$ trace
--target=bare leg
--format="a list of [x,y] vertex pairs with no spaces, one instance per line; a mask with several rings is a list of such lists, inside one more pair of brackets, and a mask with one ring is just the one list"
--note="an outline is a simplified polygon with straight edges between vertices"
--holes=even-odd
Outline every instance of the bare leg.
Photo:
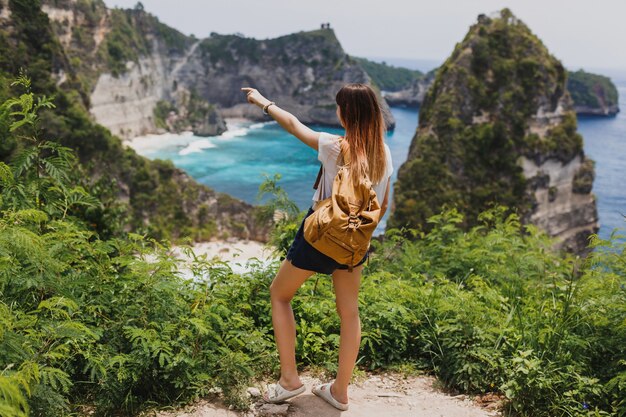
[[277,274],[270,287],[270,291],[272,310],[272,318],[275,337],[280,359],[281,369],[281,376],[279,382],[281,386],[288,390],[299,388],[302,384],[299,378],[296,365],[295,350],[296,327],[293,312],[291,306],[291,301],[294,295],[307,278],[314,274],[314,271],[309,271],[293,266],[290,261],[285,259],[282,263]]
[[363,264],[354,268],[352,273],[345,270],[336,270],[332,275],[336,298],[336,307],[341,320],[340,335],[340,341],[337,376],[331,388],[331,394],[337,401],[348,404],[348,388],[359,351],[361,336],[361,326],[359,317],[358,300],[358,295]]

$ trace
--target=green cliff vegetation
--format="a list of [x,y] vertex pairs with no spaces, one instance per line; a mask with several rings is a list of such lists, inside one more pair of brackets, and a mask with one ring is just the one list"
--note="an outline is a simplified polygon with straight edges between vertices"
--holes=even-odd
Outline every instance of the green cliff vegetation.
[[[28,141],[7,164],[0,163],[0,411],[3,416],[134,415],[147,407],[176,405],[218,392],[233,407],[244,410],[250,405],[245,389],[259,378],[276,378],[279,363],[273,339],[269,287],[279,265],[252,261],[249,272],[235,274],[227,264],[194,256],[186,267],[171,256],[169,244],[126,232],[110,238],[94,232],[82,214],[103,204],[78,182],[79,167],[72,151],[38,135],[42,111],[56,111],[50,99],[36,96],[27,90],[0,105],[3,122],[16,142]],[[617,416],[626,414],[626,244],[594,238],[592,245],[611,249],[594,251],[585,261],[549,251],[550,240],[531,225],[521,234],[519,218],[501,206],[482,212],[469,232],[460,226],[464,216],[452,209],[428,218],[433,230],[427,235],[410,229],[416,239],[406,240],[399,229],[390,230],[383,241],[372,241],[374,250],[359,293],[363,328],[359,365],[364,370],[398,369],[434,373],[445,387],[470,393],[496,392],[506,396],[506,414],[531,417]],[[297,355],[300,367],[314,367],[328,376],[336,371],[339,325],[331,282],[326,276],[308,280],[293,303],[297,328]],[[304,214],[294,212],[293,205],[271,180],[260,189],[277,195],[270,208],[285,208],[288,214],[272,232],[282,258]],[[29,87],[23,77],[15,87]]]
[[371,78],[374,83],[382,90],[389,91],[397,91],[410,86],[412,82],[424,76],[424,75],[421,71],[411,70],[407,68],[395,67],[384,62],[380,63],[364,58],[351,57],[360,64]]
[[[338,60],[344,58],[344,54],[336,37],[331,29],[320,29],[311,31],[302,31],[271,39],[260,41],[254,38],[249,38],[239,34],[225,35],[212,32],[210,37],[202,40],[199,47],[202,54],[213,65],[220,63],[233,66],[239,60],[245,59],[254,64],[258,64],[264,57],[277,55],[278,62],[274,64],[285,66],[303,64],[316,66],[323,64],[332,67]],[[322,60],[314,57],[318,52]],[[266,49],[261,49],[261,43],[265,44]],[[307,48],[309,54],[299,48]]]
[[[492,18],[482,15],[437,72],[434,83],[427,93],[421,106],[419,125],[410,147],[407,161],[400,168],[394,190],[395,209],[388,223],[389,227],[407,226],[430,229],[427,219],[445,207],[456,207],[465,216],[466,226],[470,226],[479,213],[494,203],[507,206],[522,216],[530,210],[533,204],[526,191],[526,181],[517,159],[522,156],[543,161],[550,157],[566,162],[582,152],[582,138],[576,131],[576,118],[568,103],[565,83],[566,73],[561,63],[551,55],[542,43],[524,24],[505,8],[499,17]],[[565,106],[562,122],[553,127],[541,120],[537,121],[546,134],[529,133],[529,125],[540,108],[545,112],[554,112],[563,99]]]
[[609,112],[610,107],[617,107],[618,103],[618,94],[617,89],[608,77],[590,73],[580,70],[568,73],[567,87],[576,106],[586,107],[590,110],[596,109],[602,112]]
[[110,30],[101,46],[106,56],[109,69],[114,75],[118,75],[126,71],[126,62],[131,61],[137,61],[141,55],[147,55],[150,51],[150,47],[146,38],[135,29],[142,26],[132,21],[140,16],[147,16],[142,12],[135,13],[131,10],[113,9],[110,12]]
[[[236,35],[223,35],[212,33],[210,37],[202,40],[199,47],[202,55],[207,57],[214,66],[220,61],[226,64],[234,64],[239,57],[244,57],[254,63],[258,62],[261,57],[261,51],[258,46],[258,41],[253,38],[248,38]],[[237,50],[237,55],[232,55],[232,49]]]
[[[210,238],[215,230],[215,220],[202,213],[200,205],[212,199],[220,200],[220,195],[191,180],[169,162],[147,160],[121,144],[120,140],[103,127],[94,123],[88,114],[88,99],[78,87],[80,81],[53,32],[47,16],[41,11],[39,2],[34,0],[10,0],[11,16],[10,24],[0,28],[0,44],[4,52],[0,55],[0,100],[5,100],[10,96],[9,80],[24,67],[32,80],[32,90],[55,98],[56,110],[42,109],[41,137],[75,150],[79,161],[85,172],[82,179],[104,204],[88,213],[92,229],[102,234],[112,235],[127,227],[157,238]],[[0,161],[8,161],[27,144],[16,141],[3,123],[1,132]],[[52,76],[63,70],[69,81],[60,90]]]
[[[79,0],[74,2],[66,0],[43,0],[43,4],[56,8],[73,12],[76,18],[74,22],[66,20],[50,22],[56,37],[69,39],[64,45],[64,49],[84,93],[89,96],[101,72],[110,72],[116,77],[126,72],[126,65],[128,61],[138,62],[140,58],[154,52],[154,39],[158,40],[165,50],[160,52],[170,54],[183,54],[193,41],[193,37],[189,37],[162,23],[154,16],[144,11],[140,3],[132,9],[108,9],[102,0]],[[37,1],[30,0],[25,2],[33,9],[37,9]]]
[[186,90],[178,93],[179,99],[174,102],[166,100],[160,100],[156,105],[153,111],[155,125],[159,128],[178,133],[191,130],[198,136],[209,136],[221,134],[226,130],[225,124],[219,115],[215,106],[210,104],[203,99],[193,90],[190,92]]
[[405,68],[388,65],[384,62],[378,63],[365,58],[351,57],[355,60],[364,68],[373,81],[381,90],[390,91],[397,91],[408,87],[411,83],[411,82],[424,76],[422,72]]

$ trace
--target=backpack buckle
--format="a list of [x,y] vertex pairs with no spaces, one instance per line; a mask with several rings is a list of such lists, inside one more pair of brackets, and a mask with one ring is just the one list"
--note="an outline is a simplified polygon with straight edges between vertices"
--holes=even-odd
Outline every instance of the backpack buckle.
[[348,222],[348,226],[350,229],[354,229],[358,228],[361,224],[362,220],[355,214],[350,212]]

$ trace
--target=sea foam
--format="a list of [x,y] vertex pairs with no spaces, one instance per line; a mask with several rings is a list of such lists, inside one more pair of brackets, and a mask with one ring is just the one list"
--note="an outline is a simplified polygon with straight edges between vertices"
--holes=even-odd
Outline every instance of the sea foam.
[[133,149],[138,153],[142,155],[147,155],[167,147],[176,146],[187,146],[194,138],[193,132],[184,132],[179,134],[173,133],[155,134],[151,134],[143,136],[139,136],[129,140],[124,141],[124,144]]
[[218,147],[208,139],[204,138],[205,139],[200,139],[190,143],[188,146],[179,151],[179,155],[187,155],[191,153],[202,152],[201,150]]
[[263,122],[250,124],[250,121],[241,121],[238,119],[226,119],[227,130],[220,135],[203,138],[192,142],[178,152],[178,154],[182,156],[197,152],[201,152],[205,149],[214,148],[218,146],[215,142],[219,140],[227,140],[239,137],[244,137],[252,130],[260,129],[269,124],[275,123],[277,122]]

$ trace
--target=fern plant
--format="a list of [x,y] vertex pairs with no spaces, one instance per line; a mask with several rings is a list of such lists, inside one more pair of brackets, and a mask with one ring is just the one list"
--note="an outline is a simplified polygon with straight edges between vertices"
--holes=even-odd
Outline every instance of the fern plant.
[[44,109],[51,109],[55,108],[52,98],[44,96],[35,96],[31,89],[31,80],[22,72],[10,85],[20,87],[25,91],[18,97],[10,98],[1,105],[0,113],[9,115],[12,119],[8,130],[23,143],[21,149],[13,159],[10,166],[0,162],[0,184],[2,188],[2,199],[3,207],[15,210],[26,209],[35,209],[43,211],[52,216],[64,218],[75,206],[94,207],[99,206],[99,201],[91,196],[85,189],[72,183],[70,176],[77,165],[75,156],[72,150],[55,142],[41,139],[41,134],[39,112]]

